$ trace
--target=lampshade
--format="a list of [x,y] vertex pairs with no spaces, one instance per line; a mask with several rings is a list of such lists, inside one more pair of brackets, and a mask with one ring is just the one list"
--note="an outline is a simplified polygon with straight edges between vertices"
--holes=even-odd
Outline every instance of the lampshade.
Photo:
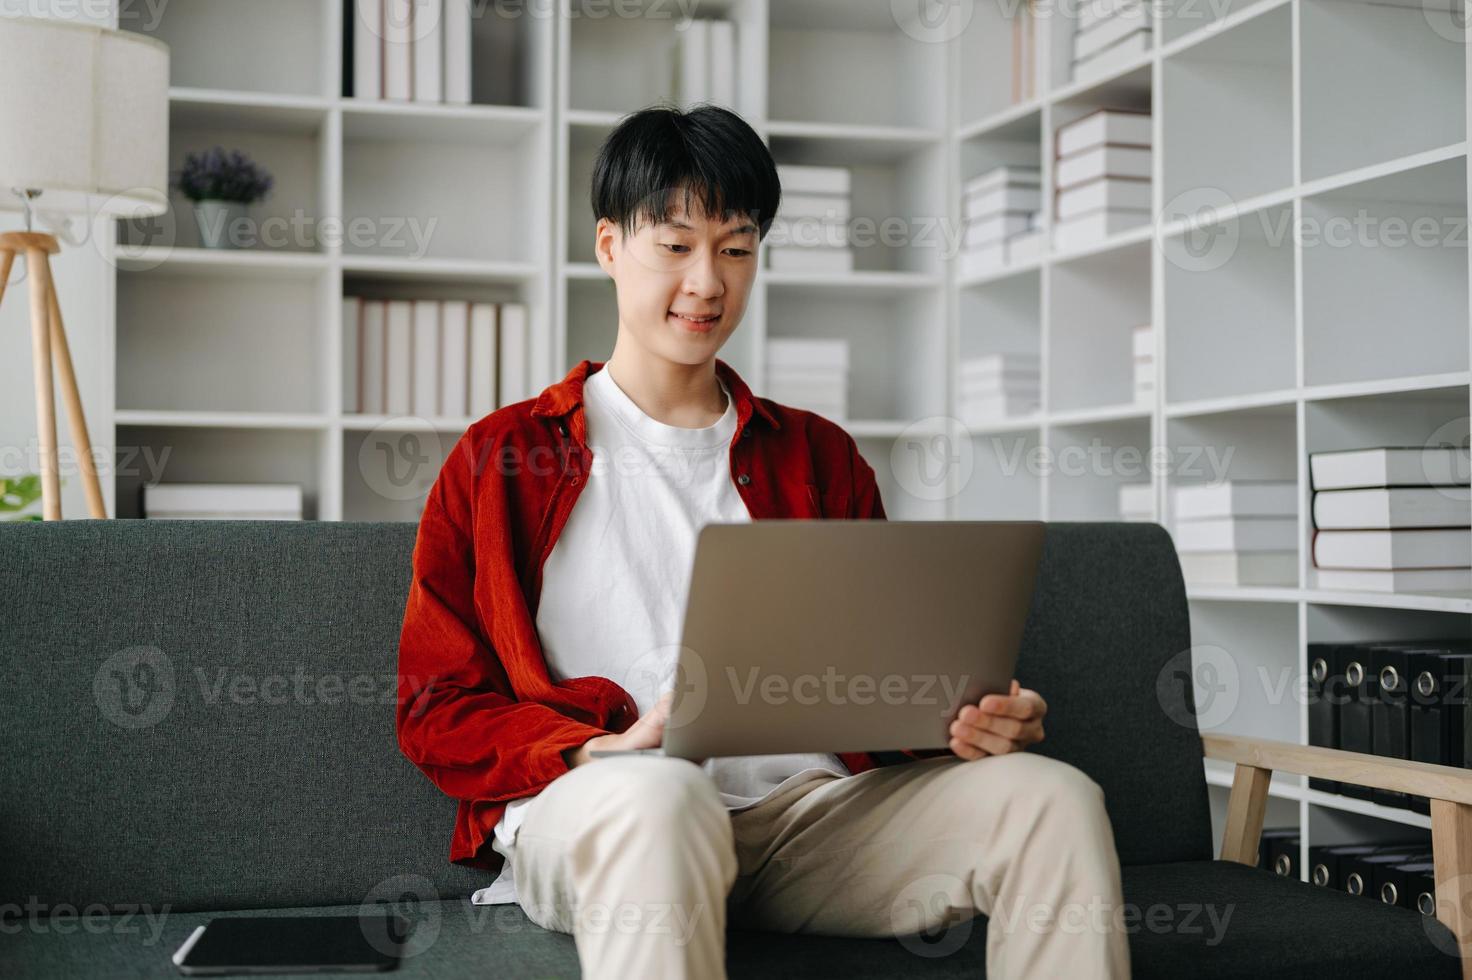
[[66,212],[86,212],[135,217],[163,214],[167,209],[167,185],[169,48],[163,42],[140,35],[81,23],[45,19],[0,17],[0,209],[19,210],[24,206],[10,188],[38,188],[44,192],[32,201],[33,208]]

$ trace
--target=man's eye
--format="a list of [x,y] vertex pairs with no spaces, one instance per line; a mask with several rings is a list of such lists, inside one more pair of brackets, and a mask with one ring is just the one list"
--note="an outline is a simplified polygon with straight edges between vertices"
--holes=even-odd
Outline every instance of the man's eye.
[[662,246],[682,255],[684,253],[677,250],[688,249],[688,246],[677,244],[670,244],[666,243]]
[[726,250],[736,257],[744,257],[748,256],[752,253],[748,250],[737,248],[733,248]]

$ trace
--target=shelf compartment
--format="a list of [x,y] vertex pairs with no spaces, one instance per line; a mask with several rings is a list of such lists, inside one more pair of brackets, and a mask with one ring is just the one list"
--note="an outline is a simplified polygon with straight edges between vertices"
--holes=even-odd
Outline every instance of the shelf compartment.
[[322,96],[333,94],[339,86],[337,64],[323,58],[323,52],[337,48],[342,5],[331,0],[260,0],[246,5],[235,0],[177,0],[159,5],[127,5],[119,15],[119,28],[148,35],[169,44],[171,85],[205,88]]
[[[958,116],[963,126],[973,125],[1023,104],[1013,102],[1014,95],[1026,93],[1026,86],[1021,84],[1015,94],[1012,79],[1022,80],[1021,65],[1014,66],[1014,46],[1027,44],[1025,38],[1013,24],[1021,10],[1002,4],[981,4],[970,8],[971,20],[959,36],[956,57],[959,73]],[[1034,61],[1040,65],[1042,49],[1048,36],[1044,19],[1034,19]],[[1035,72],[1031,103],[1043,93],[1045,87],[1040,67]]]
[[548,140],[542,123],[524,113],[493,113],[474,123],[452,116],[417,116],[371,111],[343,113],[343,254],[521,263],[541,253],[535,244],[543,223],[534,204],[546,194]]
[[1151,322],[1151,244],[1147,240],[1121,248],[1091,254],[1052,266],[1049,279],[1049,354],[1045,387],[1050,413],[1113,406],[1134,402],[1133,328]]
[[118,408],[150,410],[318,413],[327,410],[322,384],[329,305],[335,302],[335,280],[325,272],[308,279],[296,275],[239,277],[229,267],[208,270],[190,269],[177,275],[174,266],[164,265],[153,271],[117,275],[116,395]]
[[945,123],[943,102],[930,96],[944,87],[945,49],[929,41],[926,26],[896,15],[890,4],[855,4],[841,0],[813,0],[803,3],[770,3],[767,117],[773,120],[938,128]]
[[1293,116],[1291,7],[1283,5],[1164,59],[1162,100],[1164,116],[1163,199],[1168,205],[1178,197],[1208,194],[1221,200],[1208,202],[1220,207],[1228,201],[1240,201],[1287,187],[1293,183]]
[[1301,706],[1293,683],[1300,674],[1299,635],[1299,613],[1297,605],[1276,602],[1190,602],[1191,674],[1196,701],[1196,717],[1203,733],[1246,735],[1298,744]]
[[293,428],[161,426],[147,425],[121,425],[117,426],[114,471],[117,518],[141,518],[140,487],[146,482],[185,483],[295,483],[303,486],[303,518],[316,520],[326,508],[323,499],[325,458],[329,432]]
[[1469,365],[1466,159],[1457,157],[1309,196],[1302,200],[1302,237],[1305,385],[1366,381],[1466,370]]
[[1186,230],[1163,241],[1166,345],[1165,393],[1170,403],[1233,397],[1291,388],[1296,385],[1293,207],[1283,205],[1232,218],[1224,222]]
[[1466,138],[1465,38],[1459,28],[1451,38],[1453,17],[1462,18],[1463,0],[1428,0],[1423,4],[1368,3],[1357,0],[1303,0],[1300,11],[1302,98],[1302,178],[1310,180],[1459,142]]
[[968,359],[996,353],[1020,353],[1039,357],[1041,353],[1041,273],[1035,270],[961,290],[959,297],[959,360],[964,363]]
[[1119,488],[1125,484],[1150,483],[1151,423],[1149,417],[1108,422],[1050,427],[1046,433],[1050,469],[1047,479],[1049,520],[1070,521],[1122,521],[1119,506]]
[[1237,24],[1267,12],[1269,8],[1281,4],[1286,0],[1214,0],[1210,3],[1200,3],[1193,0],[1171,0],[1158,8],[1157,27],[1162,43],[1170,44],[1189,35],[1204,38],[1213,33],[1233,29]]
[[995,432],[971,435],[971,467],[969,477],[957,489],[956,520],[1036,520],[1041,518],[1042,476],[1037,460],[1041,445],[1039,428],[1035,426],[1008,432]]
[[358,521],[418,521],[430,488],[461,433],[391,420],[366,430],[355,428],[341,432],[343,447],[342,457],[343,519]]

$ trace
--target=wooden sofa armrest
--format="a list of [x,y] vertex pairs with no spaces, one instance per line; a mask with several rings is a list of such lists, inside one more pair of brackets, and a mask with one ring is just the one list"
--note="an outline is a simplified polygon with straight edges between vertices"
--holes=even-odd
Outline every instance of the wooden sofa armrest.
[[1460,945],[1463,977],[1472,980],[1472,770],[1242,736],[1203,734],[1202,738],[1205,758],[1235,763],[1221,855],[1223,859],[1256,866],[1270,779],[1274,770],[1429,797],[1430,801],[1438,919],[1450,929]]

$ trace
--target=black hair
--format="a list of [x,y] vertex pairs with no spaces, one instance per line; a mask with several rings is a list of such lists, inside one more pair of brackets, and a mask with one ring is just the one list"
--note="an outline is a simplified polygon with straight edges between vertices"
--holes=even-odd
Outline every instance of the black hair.
[[746,215],[758,226],[759,239],[766,236],[781,200],[780,182],[772,156],[760,137],[739,114],[719,106],[704,103],[685,111],[662,105],[638,110],[622,120],[602,144],[592,169],[591,202],[595,220],[608,218],[630,235],[644,219],[658,224],[669,220],[674,191],[683,187],[685,210],[690,214],[692,196],[699,201],[707,218],[724,221],[728,216]]

